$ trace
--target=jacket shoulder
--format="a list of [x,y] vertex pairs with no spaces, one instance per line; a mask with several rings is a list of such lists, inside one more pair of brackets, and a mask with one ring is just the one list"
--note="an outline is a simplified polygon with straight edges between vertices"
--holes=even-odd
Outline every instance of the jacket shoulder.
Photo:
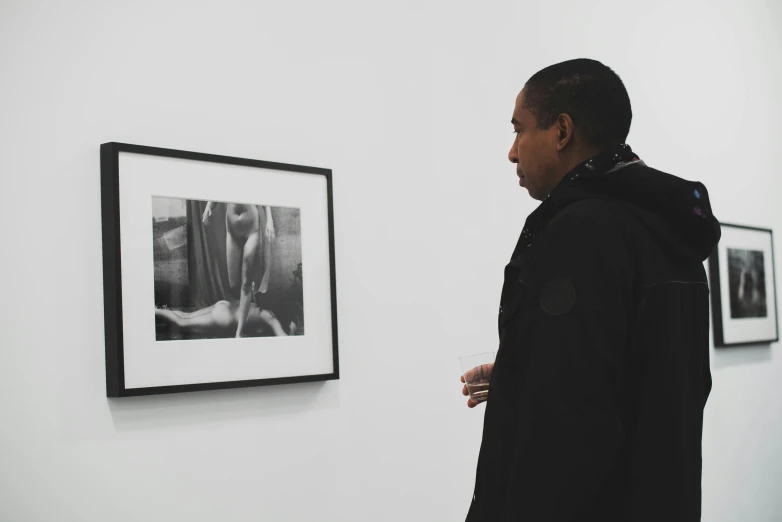
[[620,231],[629,221],[635,219],[630,211],[622,204],[611,199],[597,196],[581,199],[570,203],[554,216],[550,224],[559,228],[565,226],[575,233],[603,234]]
[[693,182],[684,178],[649,166],[641,162],[629,165],[610,174],[621,174],[628,173],[639,178],[648,180],[653,182],[660,187],[665,187],[678,186],[682,184]]
[[632,226],[627,225],[635,219],[627,209],[615,201],[597,197],[590,197],[572,202],[559,211],[542,230],[538,247],[539,252],[545,252],[550,255],[558,255],[566,252],[579,257],[585,262],[587,258],[608,256],[616,263],[626,262],[632,249]]

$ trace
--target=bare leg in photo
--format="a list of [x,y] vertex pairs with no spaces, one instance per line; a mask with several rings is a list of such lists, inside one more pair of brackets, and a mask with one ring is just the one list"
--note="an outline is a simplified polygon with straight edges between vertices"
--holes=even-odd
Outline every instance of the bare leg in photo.
[[226,249],[229,283],[232,289],[239,287],[240,297],[239,313],[236,337],[241,337],[249,308],[252,301],[252,285],[254,270],[260,247],[260,214],[258,209],[255,205],[226,204]]
[[236,331],[236,337],[240,337],[251,305],[253,300],[253,277],[256,267],[256,261],[260,244],[260,235],[256,232],[249,236],[244,246],[242,258],[241,272],[240,300],[237,333]]
[[[226,221],[226,251],[227,269],[229,284],[232,291],[236,289],[241,284],[242,262],[242,255],[243,245],[239,245],[230,230],[228,223]],[[237,338],[240,332],[236,332]]]
[[229,284],[232,290],[238,287],[241,281],[241,265],[243,245],[238,244],[236,239],[230,230],[230,227],[226,223],[226,253],[227,269]]

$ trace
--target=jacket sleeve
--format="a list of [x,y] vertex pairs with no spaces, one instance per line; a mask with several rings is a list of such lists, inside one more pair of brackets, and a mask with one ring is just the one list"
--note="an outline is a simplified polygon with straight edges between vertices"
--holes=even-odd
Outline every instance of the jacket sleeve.
[[523,354],[518,369],[519,384],[517,437],[511,456],[510,486],[504,520],[544,522],[577,522],[595,507],[596,495],[623,445],[625,432],[620,413],[620,389],[624,370],[633,298],[631,264],[627,240],[612,209],[603,204],[577,202],[550,222],[539,239],[527,284],[531,286],[521,306],[521,315],[513,331],[510,348]]

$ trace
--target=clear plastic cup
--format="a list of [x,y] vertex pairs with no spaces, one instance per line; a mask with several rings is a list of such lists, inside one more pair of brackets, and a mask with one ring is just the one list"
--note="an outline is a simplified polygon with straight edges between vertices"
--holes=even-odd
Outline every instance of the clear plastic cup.
[[463,356],[459,358],[463,373],[465,383],[470,398],[474,401],[481,402],[486,400],[489,392],[490,378],[496,356],[496,351],[488,352]]

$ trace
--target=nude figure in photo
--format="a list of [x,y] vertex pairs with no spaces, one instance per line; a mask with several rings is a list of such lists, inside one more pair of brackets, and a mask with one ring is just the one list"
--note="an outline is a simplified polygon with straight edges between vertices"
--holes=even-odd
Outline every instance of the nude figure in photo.
[[[276,239],[270,206],[263,207],[266,214],[266,225],[262,238],[261,231],[261,207],[253,205],[226,203],[226,258],[229,283],[232,290],[238,287],[240,292],[235,337],[241,337],[252,304],[254,276],[257,270],[260,250],[263,246],[266,262],[266,268],[258,289],[259,293],[265,293],[269,285],[271,243]],[[204,225],[209,226],[215,202],[208,201],[202,219]]]

